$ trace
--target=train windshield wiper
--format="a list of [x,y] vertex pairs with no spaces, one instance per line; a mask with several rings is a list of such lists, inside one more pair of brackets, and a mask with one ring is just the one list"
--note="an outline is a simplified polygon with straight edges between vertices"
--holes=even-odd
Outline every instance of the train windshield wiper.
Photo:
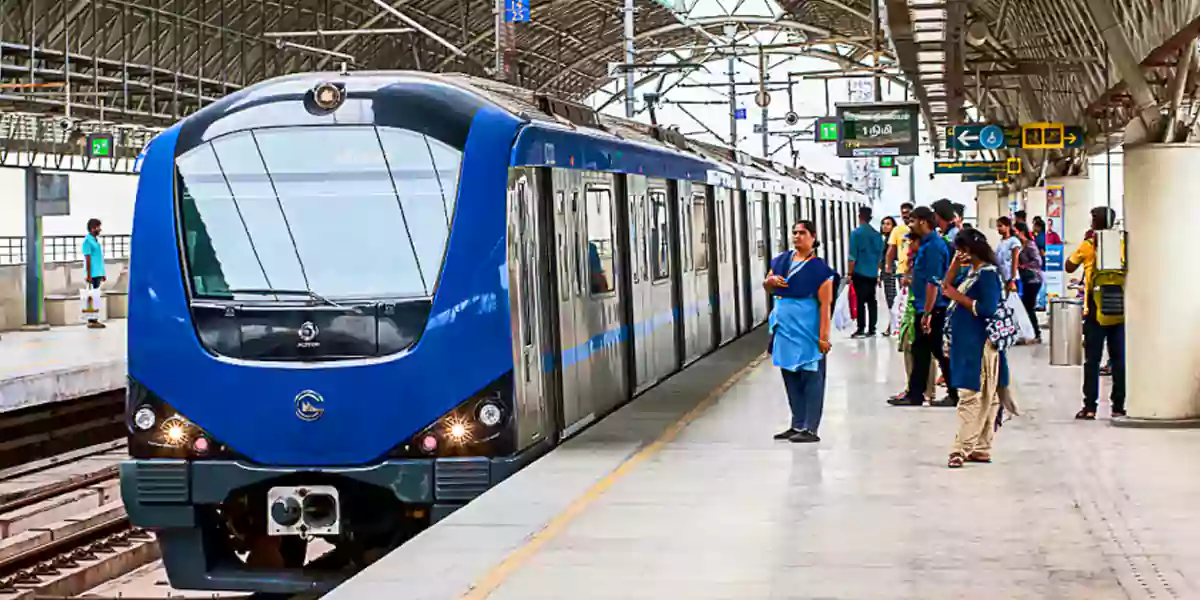
[[234,289],[228,290],[229,293],[234,294],[269,295],[279,295],[306,296],[316,302],[342,309],[348,309],[347,307],[332,301],[310,290],[288,289],[275,289],[264,288],[260,289]]

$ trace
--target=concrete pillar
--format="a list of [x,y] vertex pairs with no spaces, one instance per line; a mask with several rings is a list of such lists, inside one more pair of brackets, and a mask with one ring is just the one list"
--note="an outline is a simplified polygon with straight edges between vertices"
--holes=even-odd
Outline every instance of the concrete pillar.
[[[1077,245],[1081,242],[1090,226],[1090,210],[1092,206],[1092,195],[1091,180],[1083,175],[1074,177],[1059,177],[1046,179],[1047,188],[1062,187],[1064,196],[1063,219],[1063,230],[1058,232],[1063,240],[1066,252],[1072,252]],[[1042,204],[1043,214],[1045,210],[1045,196],[1043,193]]]
[[1196,191],[1200,189],[1200,144],[1155,144],[1126,149],[1124,158],[1125,220],[1127,235],[1126,326],[1126,370],[1128,419],[1114,419],[1113,424],[1132,426],[1200,426],[1200,304],[1195,301],[1200,292],[1200,278],[1188,276],[1195,270],[1195,253],[1187,250],[1195,235],[1195,224],[1200,221],[1200,202],[1196,202]]
[[995,222],[997,218],[1007,214],[1008,197],[1001,194],[1000,186],[992,185],[978,185],[976,189],[976,225],[987,237],[990,244],[994,247],[999,244],[1000,238],[995,229]]

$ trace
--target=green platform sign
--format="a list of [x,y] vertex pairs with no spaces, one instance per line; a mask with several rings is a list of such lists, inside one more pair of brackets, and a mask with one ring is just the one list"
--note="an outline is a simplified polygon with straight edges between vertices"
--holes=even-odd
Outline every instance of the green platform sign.
[[815,128],[816,132],[816,142],[823,143],[837,143],[841,138],[841,121],[838,119],[825,117],[817,120]]
[[891,168],[895,167],[895,157],[891,156],[880,156],[879,159],[878,166],[881,168]]
[[96,158],[109,158],[113,157],[114,151],[114,140],[112,134],[102,133],[89,134],[87,140],[87,153],[89,157]]

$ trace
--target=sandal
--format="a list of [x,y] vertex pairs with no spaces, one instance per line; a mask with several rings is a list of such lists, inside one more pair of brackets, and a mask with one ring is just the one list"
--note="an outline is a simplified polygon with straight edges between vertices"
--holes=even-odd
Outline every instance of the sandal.
[[1083,408],[1075,415],[1075,419],[1080,420],[1095,420],[1096,416],[1096,411],[1094,410]]
[[991,463],[992,461],[990,454],[983,452],[972,452],[967,456],[966,460],[970,462],[977,463]]
[[955,452],[950,455],[947,466],[950,468],[961,468],[964,464],[964,457],[961,453]]

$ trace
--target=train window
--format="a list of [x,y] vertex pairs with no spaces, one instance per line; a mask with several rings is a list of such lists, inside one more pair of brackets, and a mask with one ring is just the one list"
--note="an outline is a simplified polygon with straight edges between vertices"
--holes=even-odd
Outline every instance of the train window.
[[764,239],[764,233],[763,222],[764,218],[762,194],[753,191],[754,198],[751,202],[752,208],[752,217],[754,232],[754,239],[756,250],[756,258],[763,258],[766,252],[766,243]]
[[533,307],[535,296],[533,289],[534,282],[530,265],[536,255],[536,248],[529,236],[527,220],[530,216],[528,212],[527,191],[524,179],[517,181],[515,190],[517,205],[518,235],[522,255],[519,259],[520,271],[520,288],[521,298],[519,298],[522,327],[522,344],[529,347],[533,342]]
[[609,293],[615,290],[614,272],[613,213],[612,195],[609,189],[589,187],[586,193],[588,263],[590,288],[592,295]]
[[[177,160],[184,240],[192,240],[186,255],[194,295],[212,297],[234,297],[230,290],[260,288],[309,290],[330,298],[428,297],[433,294],[445,251],[457,190],[461,152],[416,132],[391,128],[343,126],[319,126],[246,131],[219,137],[186,153]],[[330,152],[311,152],[317,147],[335,149]]]
[[706,199],[704,193],[697,193],[692,195],[691,209],[693,226],[692,230],[693,266],[698,271],[702,271],[708,268],[708,260],[706,206]]
[[643,195],[638,197],[638,211],[637,211],[640,227],[641,266],[642,276],[643,279],[649,279],[650,275],[649,264],[650,247],[649,244],[649,230],[648,207],[646,202],[647,196]]
[[717,257],[717,264],[723,264],[726,262],[725,257],[725,232],[724,228],[725,218],[725,194],[723,190],[719,188],[715,190],[715,206],[716,214],[714,219],[716,230],[715,234]]
[[670,242],[669,238],[667,197],[665,192],[658,190],[653,190],[649,194],[651,214],[649,247],[651,251],[652,279],[658,281],[668,278],[670,274],[669,263],[669,254]]
[[[571,283],[569,274],[570,272],[570,262],[564,237],[564,234],[561,227],[556,227],[557,253],[556,261],[557,261],[559,288],[561,301],[565,301],[569,300]],[[555,191],[556,207],[558,215],[563,215],[565,208],[565,195],[562,190]]]
[[681,268],[682,272],[687,273],[693,271],[693,257],[691,252],[693,235],[693,227],[692,218],[690,210],[690,201],[685,199],[680,202],[680,211],[679,215],[680,223],[680,247],[684,249],[681,253]]

